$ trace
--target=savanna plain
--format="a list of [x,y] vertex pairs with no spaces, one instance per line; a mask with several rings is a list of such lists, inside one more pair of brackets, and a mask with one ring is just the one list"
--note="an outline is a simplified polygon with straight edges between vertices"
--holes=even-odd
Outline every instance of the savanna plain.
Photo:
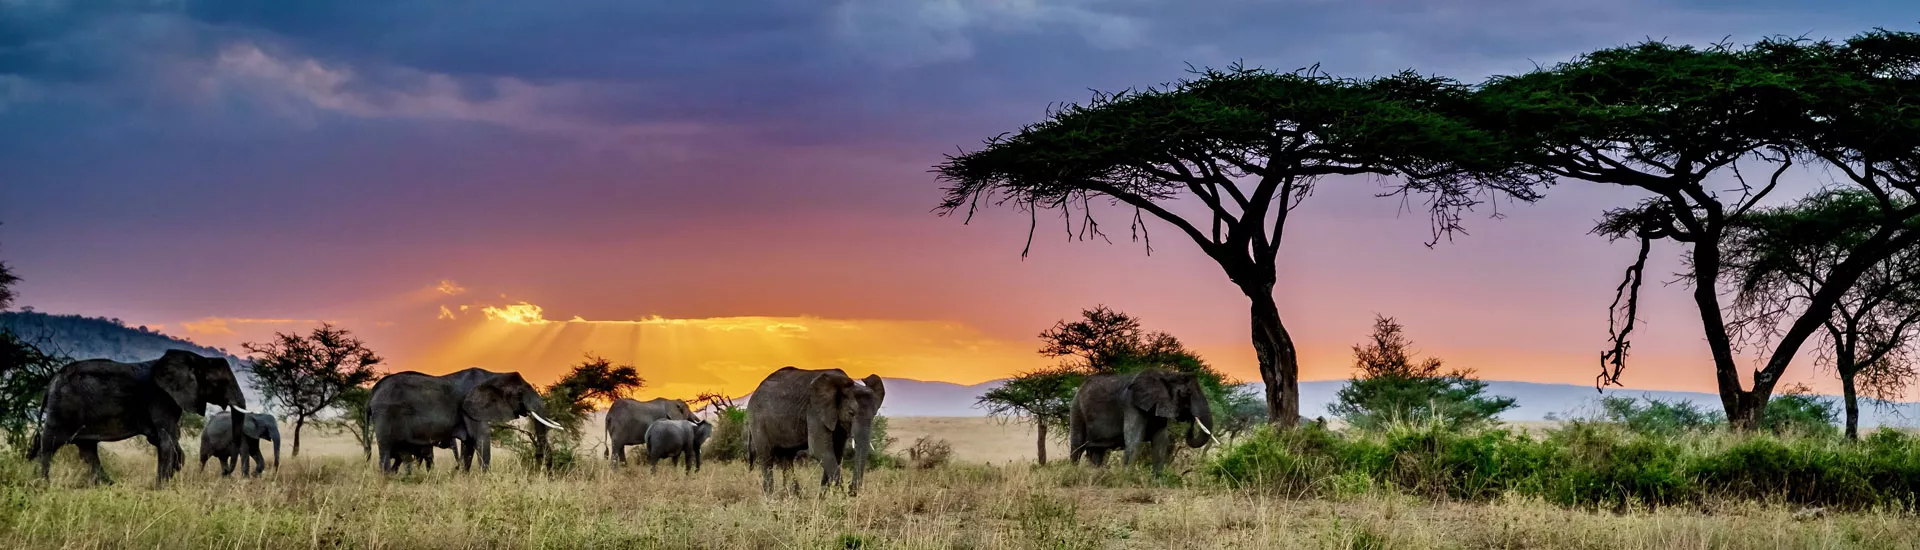
[[69,447],[57,457],[51,482],[39,482],[31,465],[14,453],[0,461],[0,547],[25,548],[1351,548],[1915,548],[1920,525],[1909,512],[1881,510],[1811,513],[1807,507],[1747,501],[1620,511],[1560,506],[1516,493],[1472,504],[1376,487],[1306,494],[1272,485],[1229,484],[1202,474],[1202,464],[1220,451],[1183,449],[1167,477],[1155,480],[1144,469],[1071,467],[1057,442],[1047,466],[1035,466],[1032,428],[985,418],[894,418],[892,434],[905,443],[930,435],[953,444],[953,462],[936,467],[873,469],[858,496],[817,490],[818,466],[795,468],[802,492],[762,496],[759,478],[738,462],[711,462],[691,476],[663,463],[655,474],[643,463],[612,471],[593,444],[584,446],[581,466],[552,476],[528,471],[497,446],[491,473],[459,473],[443,449],[433,470],[384,477],[360,456],[358,445],[347,435],[305,434],[302,453],[256,479],[222,478],[216,461],[200,473],[193,438],[182,438],[189,460],[184,473],[161,489],[152,489],[153,457],[149,446],[136,439],[103,446],[115,485],[89,487],[85,468]]

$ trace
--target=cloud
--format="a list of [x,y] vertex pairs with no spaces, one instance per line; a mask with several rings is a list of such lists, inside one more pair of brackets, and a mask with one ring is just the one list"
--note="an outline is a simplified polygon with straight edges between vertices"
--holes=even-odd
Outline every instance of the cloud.
[[983,33],[1043,33],[1059,28],[1075,34],[1087,44],[1102,49],[1128,49],[1142,44],[1147,23],[1142,19],[1098,10],[1102,2],[1082,0],[1013,0],[984,2],[960,0],[852,0],[841,3],[836,9],[839,37],[861,49],[861,53],[895,68],[964,60],[975,55],[975,35]]
[[618,123],[573,116],[565,112],[569,106],[585,102],[605,86],[574,82],[535,83],[510,77],[465,77],[400,68],[387,68],[381,78],[370,78],[367,73],[354,67],[284,52],[272,52],[253,41],[224,45],[200,85],[211,96],[258,103],[283,116],[310,124],[317,112],[362,118],[470,122],[495,125],[530,133],[576,140],[595,149],[647,147],[669,140],[710,132],[708,125],[679,122]]
[[446,305],[441,305],[439,308],[439,314],[437,318],[439,320],[451,320],[456,319],[455,315]]
[[184,321],[179,323],[187,336],[194,337],[226,336],[235,335],[236,325],[280,325],[302,323],[314,323],[319,321],[307,320],[282,319],[237,318],[232,317],[208,317],[195,321]]
[[466,288],[459,285],[451,280],[443,280],[434,288],[441,293],[450,296],[455,296],[467,292]]

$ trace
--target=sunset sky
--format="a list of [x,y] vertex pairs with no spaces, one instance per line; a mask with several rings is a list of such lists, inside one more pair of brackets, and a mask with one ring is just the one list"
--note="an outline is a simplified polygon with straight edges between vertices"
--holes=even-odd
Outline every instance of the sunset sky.
[[[783,364],[972,384],[1042,365],[1036,333],[1086,307],[1104,303],[1178,336],[1230,374],[1256,380],[1245,301],[1213,264],[1162,224],[1149,257],[1114,216],[1112,242],[1068,242],[1059,218],[1042,219],[1031,257],[1021,259],[1028,219],[1011,211],[990,211],[968,223],[931,214],[941,191],[928,171],[941,157],[1041,118],[1050,103],[1085,100],[1090,92],[1170,82],[1193,66],[1250,65],[1285,70],[1316,64],[1340,76],[1369,76],[1413,68],[1473,82],[1648,38],[1697,44],[1781,34],[1840,38],[1877,26],[1913,30],[1915,11],[1907,0],[1838,2],[1061,0],[417,1],[0,1],[0,255],[24,277],[21,304],[47,312],[111,316],[238,352],[238,343],[331,320],[361,335],[398,370],[517,369],[544,383],[589,352],[639,366],[653,394],[742,393]],[[1567,180],[1534,205],[1501,204],[1469,218],[1469,234],[1428,249],[1428,221],[1366,178],[1328,179],[1291,220],[1276,294],[1310,380],[1344,378],[1375,313],[1399,317],[1420,349],[1495,379],[1591,384],[1606,340],[1606,306],[1633,249],[1586,233],[1602,210],[1636,200],[1632,191]],[[1625,383],[1638,388],[1712,390],[1697,317],[1681,286],[1652,284]],[[1827,389],[1829,376],[1804,360],[1788,376]],[[1831,180],[1824,172],[1795,172],[1797,190]],[[1676,249],[1665,247],[1656,272],[1673,273]]]

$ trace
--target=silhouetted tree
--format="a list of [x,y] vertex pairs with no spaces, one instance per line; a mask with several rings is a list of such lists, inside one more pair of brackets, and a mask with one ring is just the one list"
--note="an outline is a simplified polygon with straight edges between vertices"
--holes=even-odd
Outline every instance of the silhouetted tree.
[[[40,421],[41,405],[48,386],[60,367],[72,360],[58,353],[49,353],[46,346],[33,344],[9,327],[0,327],[0,430],[5,430],[8,446],[27,452]],[[4,262],[0,262],[0,311],[7,309],[16,297],[13,287],[20,280]]]
[[275,404],[294,420],[293,456],[299,456],[302,431],[308,421],[339,402],[340,396],[354,388],[371,382],[376,374],[374,367],[384,361],[348,331],[323,322],[308,335],[277,332],[272,340],[262,343],[243,343],[242,347],[251,355],[242,365],[252,376],[264,400]]
[[1072,401],[1076,390],[1086,376],[1081,370],[1063,365],[1024,372],[1009,379],[1000,387],[989,390],[977,398],[975,407],[986,407],[990,416],[1020,418],[1033,425],[1037,431],[1037,460],[1040,465],[1047,464],[1046,444],[1050,427],[1064,429],[1068,424]]
[[[969,218],[981,206],[1013,205],[1036,221],[1039,210],[1058,210],[1066,220],[1070,238],[1105,238],[1096,219],[1095,201],[1131,209],[1131,233],[1151,250],[1145,217],[1160,219],[1197,244],[1250,300],[1252,338],[1266,390],[1269,419],[1287,427],[1298,423],[1298,357],[1274,300],[1279,249],[1288,217],[1322,177],[1355,175],[1410,176],[1395,192],[1428,194],[1436,238],[1459,227],[1460,211],[1479,203],[1483,191],[1494,189],[1531,201],[1538,178],[1510,169],[1505,144],[1459,121],[1436,114],[1435,105],[1465,104],[1469,90],[1451,81],[1405,73],[1364,81],[1333,78],[1314,68],[1285,73],[1234,66],[1222,70],[1207,69],[1170,87],[1097,94],[1086,104],[1070,104],[1013,134],[987,139],[985,149],[948,158],[934,169],[947,187],[937,212],[946,216],[963,210]],[[1204,208],[1199,216],[1182,216],[1186,204]]]
[[[1746,335],[1763,345],[1778,336],[1782,317],[1798,314],[1849,252],[1869,237],[1876,223],[1877,198],[1857,189],[1826,190],[1788,206],[1760,209],[1735,223],[1729,233],[1725,265],[1738,283],[1734,326],[1746,329]],[[1880,404],[1901,397],[1916,375],[1916,347],[1920,347],[1920,246],[1898,251],[1868,268],[1851,288],[1833,304],[1832,314],[1820,324],[1823,329],[1817,336],[1825,345],[1819,359],[1831,366],[1842,381],[1846,437],[1858,438],[1859,394],[1863,392]]]
[[554,421],[576,432],[589,414],[596,409],[595,403],[607,404],[645,386],[645,382],[633,365],[614,365],[609,359],[588,353],[582,362],[572,367],[568,373],[545,389],[546,406]]
[[[1771,392],[1804,342],[1832,317],[1835,306],[1869,268],[1894,253],[1920,244],[1920,210],[1911,202],[1920,186],[1920,112],[1909,99],[1920,93],[1920,56],[1913,56],[1920,34],[1874,31],[1840,43],[1779,39],[1741,48],[1723,44],[1700,48],[1652,42],[1591,52],[1567,62],[1521,75],[1493,78],[1476,93],[1484,126],[1506,132],[1529,164],[1558,176],[1641,189],[1653,195],[1633,207],[1609,211],[1595,231],[1610,238],[1638,240],[1640,254],[1627,270],[1610,311],[1612,347],[1603,354],[1597,385],[1619,384],[1636,318],[1646,262],[1653,241],[1672,241],[1685,247],[1692,298],[1701,316],[1723,406],[1735,427],[1755,428]],[[1733,332],[1721,293],[1726,274],[1724,251],[1728,231],[1780,185],[1781,178],[1797,160],[1821,161],[1842,175],[1841,183],[1869,192],[1876,200],[1867,237],[1851,247],[1772,342],[1750,388],[1742,388]],[[1736,164],[1743,161],[1772,168],[1764,181],[1749,181]],[[1733,186],[1711,176],[1723,173],[1734,175]]]
[[1411,343],[1404,335],[1403,327],[1391,317],[1377,316],[1369,342],[1353,346],[1356,374],[1337,394],[1335,403],[1329,405],[1329,412],[1346,420],[1348,424],[1361,429],[1377,429],[1396,421],[1413,421],[1432,418],[1454,428],[1482,423],[1515,406],[1513,398],[1484,395],[1486,383],[1475,379],[1469,369],[1443,370],[1443,362],[1435,356],[1418,361],[1412,359]]
[[371,395],[371,387],[364,385],[348,388],[340,393],[336,400],[336,408],[340,414],[330,419],[312,421],[322,428],[351,435],[362,448],[364,460],[371,461],[373,442],[367,413]]

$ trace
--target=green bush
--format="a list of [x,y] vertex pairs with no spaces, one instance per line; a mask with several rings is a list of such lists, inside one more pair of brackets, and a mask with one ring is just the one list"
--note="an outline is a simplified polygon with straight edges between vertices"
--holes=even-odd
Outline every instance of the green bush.
[[715,419],[712,433],[702,450],[702,461],[710,460],[725,462],[744,459],[746,453],[748,421],[747,409],[738,407],[720,408]]
[[1880,507],[1913,510],[1920,494],[1920,438],[1885,429],[1855,443],[1828,437],[1700,433],[1657,435],[1636,432],[1618,424],[1576,421],[1538,438],[1503,429],[1453,431],[1440,422],[1392,425],[1381,431],[1336,432],[1312,425],[1280,433],[1263,427],[1217,454],[1201,471],[1234,487],[1265,487],[1297,497],[1338,497],[1380,487],[1440,500],[1489,501],[1508,494],[1537,497],[1567,507],[1649,508],[1697,503],[1707,499],[1734,499],[1858,509]]
[[1725,423],[1724,414],[1702,408],[1691,402],[1680,400],[1669,401],[1648,397],[1641,398],[1610,396],[1601,399],[1601,413],[1598,420],[1618,424],[1635,433],[1655,435],[1675,435],[1685,432],[1705,430]]

